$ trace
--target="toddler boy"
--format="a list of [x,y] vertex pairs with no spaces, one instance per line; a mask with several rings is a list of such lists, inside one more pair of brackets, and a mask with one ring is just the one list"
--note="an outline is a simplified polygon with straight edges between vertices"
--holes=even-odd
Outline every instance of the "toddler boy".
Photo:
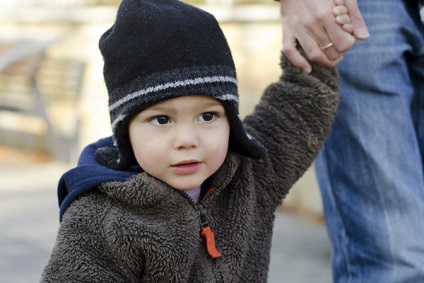
[[64,174],[59,183],[59,195],[61,223],[56,244],[42,277],[42,282],[266,282],[269,264],[274,212],[292,186],[311,165],[329,131],[338,100],[336,72],[315,65],[311,74],[304,74],[283,58],[284,75],[268,87],[253,113],[241,121],[238,112],[238,96],[236,72],[228,44],[215,18],[206,12],[177,0],[122,0],[115,23],[100,39],[100,49],[104,58],[104,76],[108,91],[113,137],[101,140],[85,149],[76,168]]

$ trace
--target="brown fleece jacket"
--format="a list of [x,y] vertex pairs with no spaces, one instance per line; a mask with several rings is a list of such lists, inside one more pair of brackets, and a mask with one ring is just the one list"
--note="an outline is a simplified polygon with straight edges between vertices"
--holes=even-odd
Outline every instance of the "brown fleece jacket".
[[[230,152],[221,168],[209,180],[211,189],[198,205],[194,205],[188,196],[145,173],[137,174],[125,182],[106,183],[84,195],[71,204],[64,216],[51,258],[42,275],[41,282],[266,282],[270,257],[271,242],[275,211],[293,185],[310,166],[328,134],[338,101],[336,71],[314,65],[314,71],[308,75],[302,73],[283,58],[282,62],[284,73],[279,81],[270,85],[252,114],[244,119],[246,129],[268,149],[267,158],[257,161]],[[214,233],[215,246],[211,240],[208,244],[222,255],[218,258],[211,258],[205,239],[201,234],[201,227],[209,227]]]

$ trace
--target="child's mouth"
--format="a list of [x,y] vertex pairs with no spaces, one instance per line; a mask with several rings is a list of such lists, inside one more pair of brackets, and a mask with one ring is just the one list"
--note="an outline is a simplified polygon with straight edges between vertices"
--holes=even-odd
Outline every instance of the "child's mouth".
[[202,164],[201,162],[193,160],[194,161],[183,161],[171,166],[172,169],[175,174],[182,175],[186,175],[196,173],[200,168]]

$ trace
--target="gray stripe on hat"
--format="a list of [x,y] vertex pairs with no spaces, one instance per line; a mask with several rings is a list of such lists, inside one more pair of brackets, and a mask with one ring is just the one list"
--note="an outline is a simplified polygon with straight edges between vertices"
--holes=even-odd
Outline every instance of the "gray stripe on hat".
[[[206,83],[225,82],[229,82],[237,85],[237,81],[234,77],[224,76],[214,76],[210,77],[202,77],[191,79],[180,81],[172,82],[151,87],[134,92],[127,95],[109,106],[109,111],[112,111],[121,105],[129,101],[138,97],[143,96],[149,93],[161,91],[169,88],[173,88],[190,85],[197,85]],[[228,98],[224,100],[234,100]],[[237,101],[238,103],[238,98]]]
[[127,115],[123,114],[119,115],[116,119],[115,118],[111,125],[112,129],[114,133],[116,132],[115,129],[116,125],[120,122],[124,120]]
[[238,105],[239,100],[237,95],[231,94],[226,94],[221,96],[220,95],[219,100],[228,101],[226,100],[231,101],[235,101]]

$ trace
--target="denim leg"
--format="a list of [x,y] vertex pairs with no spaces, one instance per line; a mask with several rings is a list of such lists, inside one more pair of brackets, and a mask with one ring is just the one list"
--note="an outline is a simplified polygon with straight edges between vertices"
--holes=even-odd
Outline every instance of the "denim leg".
[[424,136],[424,34],[416,5],[399,0],[358,0],[360,8],[372,36],[366,42],[358,42],[354,48],[346,53],[343,61],[339,64],[341,100],[333,128],[327,141],[315,164],[318,180],[322,194],[327,227],[333,250],[333,277],[335,283],[391,283],[424,282],[424,174],[423,170]]

